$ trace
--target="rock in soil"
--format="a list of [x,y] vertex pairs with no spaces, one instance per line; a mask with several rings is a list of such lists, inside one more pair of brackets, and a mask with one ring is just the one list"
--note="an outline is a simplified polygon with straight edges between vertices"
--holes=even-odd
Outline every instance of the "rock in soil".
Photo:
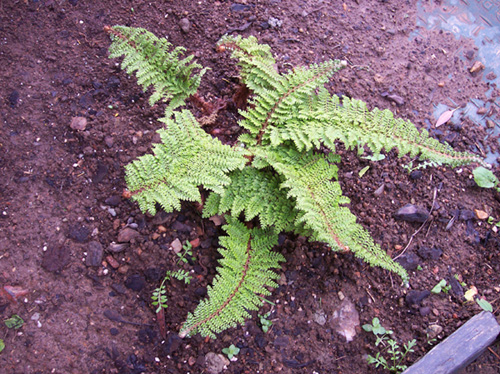
[[208,373],[212,374],[216,374],[221,373],[230,362],[229,361],[226,357],[221,354],[217,354],[213,352],[210,352],[206,354],[205,358],[205,362],[206,368]]
[[86,226],[82,225],[72,225],[69,230],[68,237],[80,243],[84,243],[88,240],[91,233],[89,229]]
[[397,259],[396,260],[402,267],[409,271],[412,271],[417,269],[419,264],[420,264],[420,260],[418,256],[413,253],[409,253],[401,256]]
[[425,208],[411,204],[408,204],[401,208],[394,214],[394,218],[399,220],[403,220],[409,222],[417,222],[422,223],[426,221],[429,217],[429,212]]
[[426,290],[420,291],[414,290],[410,290],[404,299],[409,307],[412,307],[420,305],[423,300],[430,295],[430,291]]
[[97,267],[101,265],[101,263],[103,255],[103,248],[101,244],[97,241],[92,241],[88,243],[87,251],[86,264],[89,267]]
[[433,248],[426,247],[424,246],[420,246],[417,251],[418,255],[423,259],[429,260],[438,260],[444,252],[441,249],[433,247]]
[[80,131],[84,131],[86,129],[87,123],[87,119],[83,117],[74,117],[71,122],[70,127],[74,130]]
[[130,289],[134,291],[138,292],[142,290],[146,284],[145,278],[139,274],[135,274],[130,276],[125,280],[125,286]]
[[182,32],[187,33],[189,32],[190,28],[191,25],[189,20],[186,18],[184,18],[179,21],[179,25],[182,31]]
[[136,238],[140,235],[136,230],[127,227],[120,231],[118,235],[117,241],[120,243],[126,243],[131,241]]
[[347,342],[351,342],[356,334],[356,328],[360,325],[359,314],[356,309],[354,304],[346,297],[342,302],[339,309],[335,310],[332,316],[331,323],[332,327],[341,335],[345,337]]
[[50,272],[60,272],[70,261],[70,252],[68,247],[62,246],[52,246],[48,248],[44,255],[42,262],[42,268]]

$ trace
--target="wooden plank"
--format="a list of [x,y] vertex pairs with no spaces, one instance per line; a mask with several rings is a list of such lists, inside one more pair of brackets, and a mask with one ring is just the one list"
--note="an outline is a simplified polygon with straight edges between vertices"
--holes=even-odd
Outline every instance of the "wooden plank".
[[446,339],[435,347],[422,358],[413,365],[403,372],[403,374],[452,374],[457,373],[464,368],[481,354],[489,345],[495,341],[500,331],[500,327],[492,313],[483,311],[472,318]]

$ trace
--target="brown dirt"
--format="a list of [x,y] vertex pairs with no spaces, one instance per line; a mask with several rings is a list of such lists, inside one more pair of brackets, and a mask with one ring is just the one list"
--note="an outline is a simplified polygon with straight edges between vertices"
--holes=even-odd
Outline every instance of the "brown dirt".
[[[204,355],[234,344],[242,348],[237,361],[230,364],[226,373],[363,373],[372,371],[363,357],[376,352],[373,336],[361,330],[349,344],[328,325],[313,323],[313,314],[321,308],[329,317],[340,303],[339,291],[355,303],[363,325],[376,316],[402,341],[417,339],[417,347],[406,364],[410,364],[429,351],[425,329],[435,323],[444,329],[436,338],[440,341],[481,310],[475,303],[467,304],[453,293],[428,296],[422,303],[431,313],[409,307],[404,300],[408,291],[385,271],[369,268],[349,255],[329,253],[322,245],[287,235],[277,249],[287,257],[280,287],[273,293],[272,329],[265,335],[255,320],[225,332],[214,342],[195,337],[181,340],[176,336],[180,323],[202,297],[215,272],[218,229],[211,221],[203,221],[190,204],[179,213],[145,217],[133,202],[120,198],[124,185],[124,166],[150,148],[163,108],[147,106],[147,97],[107,55],[109,40],[102,26],[120,24],[144,27],[195,54],[202,65],[210,67],[199,93],[208,100],[231,95],[235,88],[235,63],[214,51],[215,42],[227,31],[256,36],[272,47],[281,70],[333,58],[347,59],[351,65],[332,80],[332,91],[366,101],[370,107],[389,108],[423,128],[434,122],[431,103],[447,103],[448,98],[463,105],[471,98],[486,99],[487,83],[466,71],[473,62],[460,58],[464,51],[474,51],[474,45],[444,32],[421,30],[418,38],[408,38],[416,26],[415,5],[400,1],[364,1],[328,2],[280,0],[248,1],[235,9],[235,3],[211,0],[174,2],[25,0],[0,2],[0,118],[0,286],[15,286],[29,292],[14,302],[4,295],[0,300],[2,320],[18,313],[26,322],[20,330],[9,330],[1,323],[0,336],[7,348],[0,354],[2,373],[205,373]],[[430,290],[439,280],[457,274],[491,302],[497,316],[500,303],[500,261],[497,235],[485,221],[457,219],[448,231],[445,226],[456,213],[480,209],[500,218],[498,196],[491,190],[478,189],[471,179],[471,167],[425,169],[417,180],[410,177],[393,151],[380,164],[358,159],[355,154],[344,150],[339,177],[355,214],[381,245],[395,257],[420,225],[393,220],[392,214],[406,203],[416,203],[430,209],[437,190],[433,218],[414,238],[405,254],[415,254],[420,247],[438,247],[444,254],[437,260],[419,260],[423,270],[411,271],[411,290]],[[166,311],[167,337],[161,338],[150,296],[167,269],[176,269],[176,259],[168,245],[178,237],[181,241],[199,238],[202,244],[193,250],[197,260],[182,267],[194,271],[194,281],[188,286],[172,281],[168,287],[169,306]],[[482,142],[486,131],[464,118],[459,125],[446,125],[429,131],[439,139],[448,141],[457,149],[480,153],[490,145],[498,153],[497,141]],[[497,343],[466,370],[470,372],[500,373],[499,347]],[[222,112],[216,131],[226,143],[235,139],[236,111]],[[109,252],[109,248],[126,225],[140,232],[122,253]],[[100,266],[88,266],[87,256],[102,246],[105,252]],[[79,132],[70,126],[73,117],[86,117],[87,127]],[[405,101],[399,106],[380,95],[390,90]],[[181,18],[189,18],[190,28],[186,34],[178,27]],[[267,27],[270,16],[283,21],[279,28]],[[384,182],[385,190],[378,198],[372,193]],[[371,168],[361,179],[356,175],[367,164]]]

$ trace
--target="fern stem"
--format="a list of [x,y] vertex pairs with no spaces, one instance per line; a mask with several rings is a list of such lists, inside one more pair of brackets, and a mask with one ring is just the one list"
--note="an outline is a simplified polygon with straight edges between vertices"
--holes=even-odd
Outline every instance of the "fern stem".
[[[328,229],[328,231],[330,235],[334,240],[340,249],[345,252],[349,252],[350,251],[349,247],[343,244],[339,237],[335,234],[335,230],[333,228],[330,224],[330,221],[325,211],[318,205],[317,207],[320,213],[323,217]],[[314,200],[315,200],[315,195],[313,191],[308,187],[306,187],[308,191]]]
[[183,338],[190,334],[190,332],[205,324],[212,319],[219,315],[227,306],[238,292],[245,280],[249,266],[251,258],[251,235],[248,240],[246,254],[247,257],[244,265],[242,274],[239,282],[233,291],[219,308],[203,320],[200,321],[185,330],[184,330],[179,333],[179,337]]

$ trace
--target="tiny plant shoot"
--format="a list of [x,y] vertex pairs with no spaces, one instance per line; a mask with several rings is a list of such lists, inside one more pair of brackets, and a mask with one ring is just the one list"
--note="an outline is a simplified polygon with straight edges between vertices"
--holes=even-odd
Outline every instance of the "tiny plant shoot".
[[[424,130],[419,131],[411,122],[397,118],[388,110],[370,109],[360,100],[332,95],[325,86],[338,71],[347,67],[346,61],[332,60],[308,66],[298,66],[287,72],[279,72],[269,46],[258,42],[256,38],[226,35],[217,44],[217,51],[231,53],[239,68],[242,107],[237,122],[243,133],[234,145],[223,144],[204,130],[202,125],[217,124],[217,115],[226,106],[221,98],[215,103],[205,103],[197,91],[206,68],[193,61],[193,56],[182,57],[186,49],[172,46],[167,39],[158,37],[144,29],[115,26],[105,28],[112,40],[109,50],[111,59],[122,57],[121,67],[129,74],[135,74],[139,85],[151,91],[150,104],[165,102],[166,106],[159,134],[162,142],[153,145],[152,151],[126,166],[127,194],[139,205],[140,209],[153,215],[160,209],[169,212],[181,209],[181,201],[195,201],[203,204],[203,218],[224,214],[227,224],[222,227],[228,235],[220,238],[220,266],[205,299],[189,314],[179,333],[180,338],[197,334],[215,338],[217,333],[242,323],[263,305],[262,295],[269,296],[279,277],[274,271],[286,259],[275,250],[280,232],[290,232],[306,236],[312,241],[322,242],[333,251],[350,252],[370,265],[380,267],[398,275],[403,282],[408,282],[408,275],[404,268],[390,258],[356,220],[347,205],[350,201],[342,192],[337,173],[340,155],[336,153],[336,142],[343,142],[346,148],[358,150],[359,156],[369,149],[373,161],[383,159],[381,152],[397,148],[400,156],[420,157],[425,166],[446,165],[453,167],[472,163],[486,165],[480,157],[467,152],[459,152],[433,138]],[[158,308],[166,305],[164,281],[155,295]],[[190,107],[198,107],[203,115],[198,117],[184,105],[189,102]],[[181,257],[180,262],[192,255],[186,247]],[[203,201],[200,188],[209,195]]]

